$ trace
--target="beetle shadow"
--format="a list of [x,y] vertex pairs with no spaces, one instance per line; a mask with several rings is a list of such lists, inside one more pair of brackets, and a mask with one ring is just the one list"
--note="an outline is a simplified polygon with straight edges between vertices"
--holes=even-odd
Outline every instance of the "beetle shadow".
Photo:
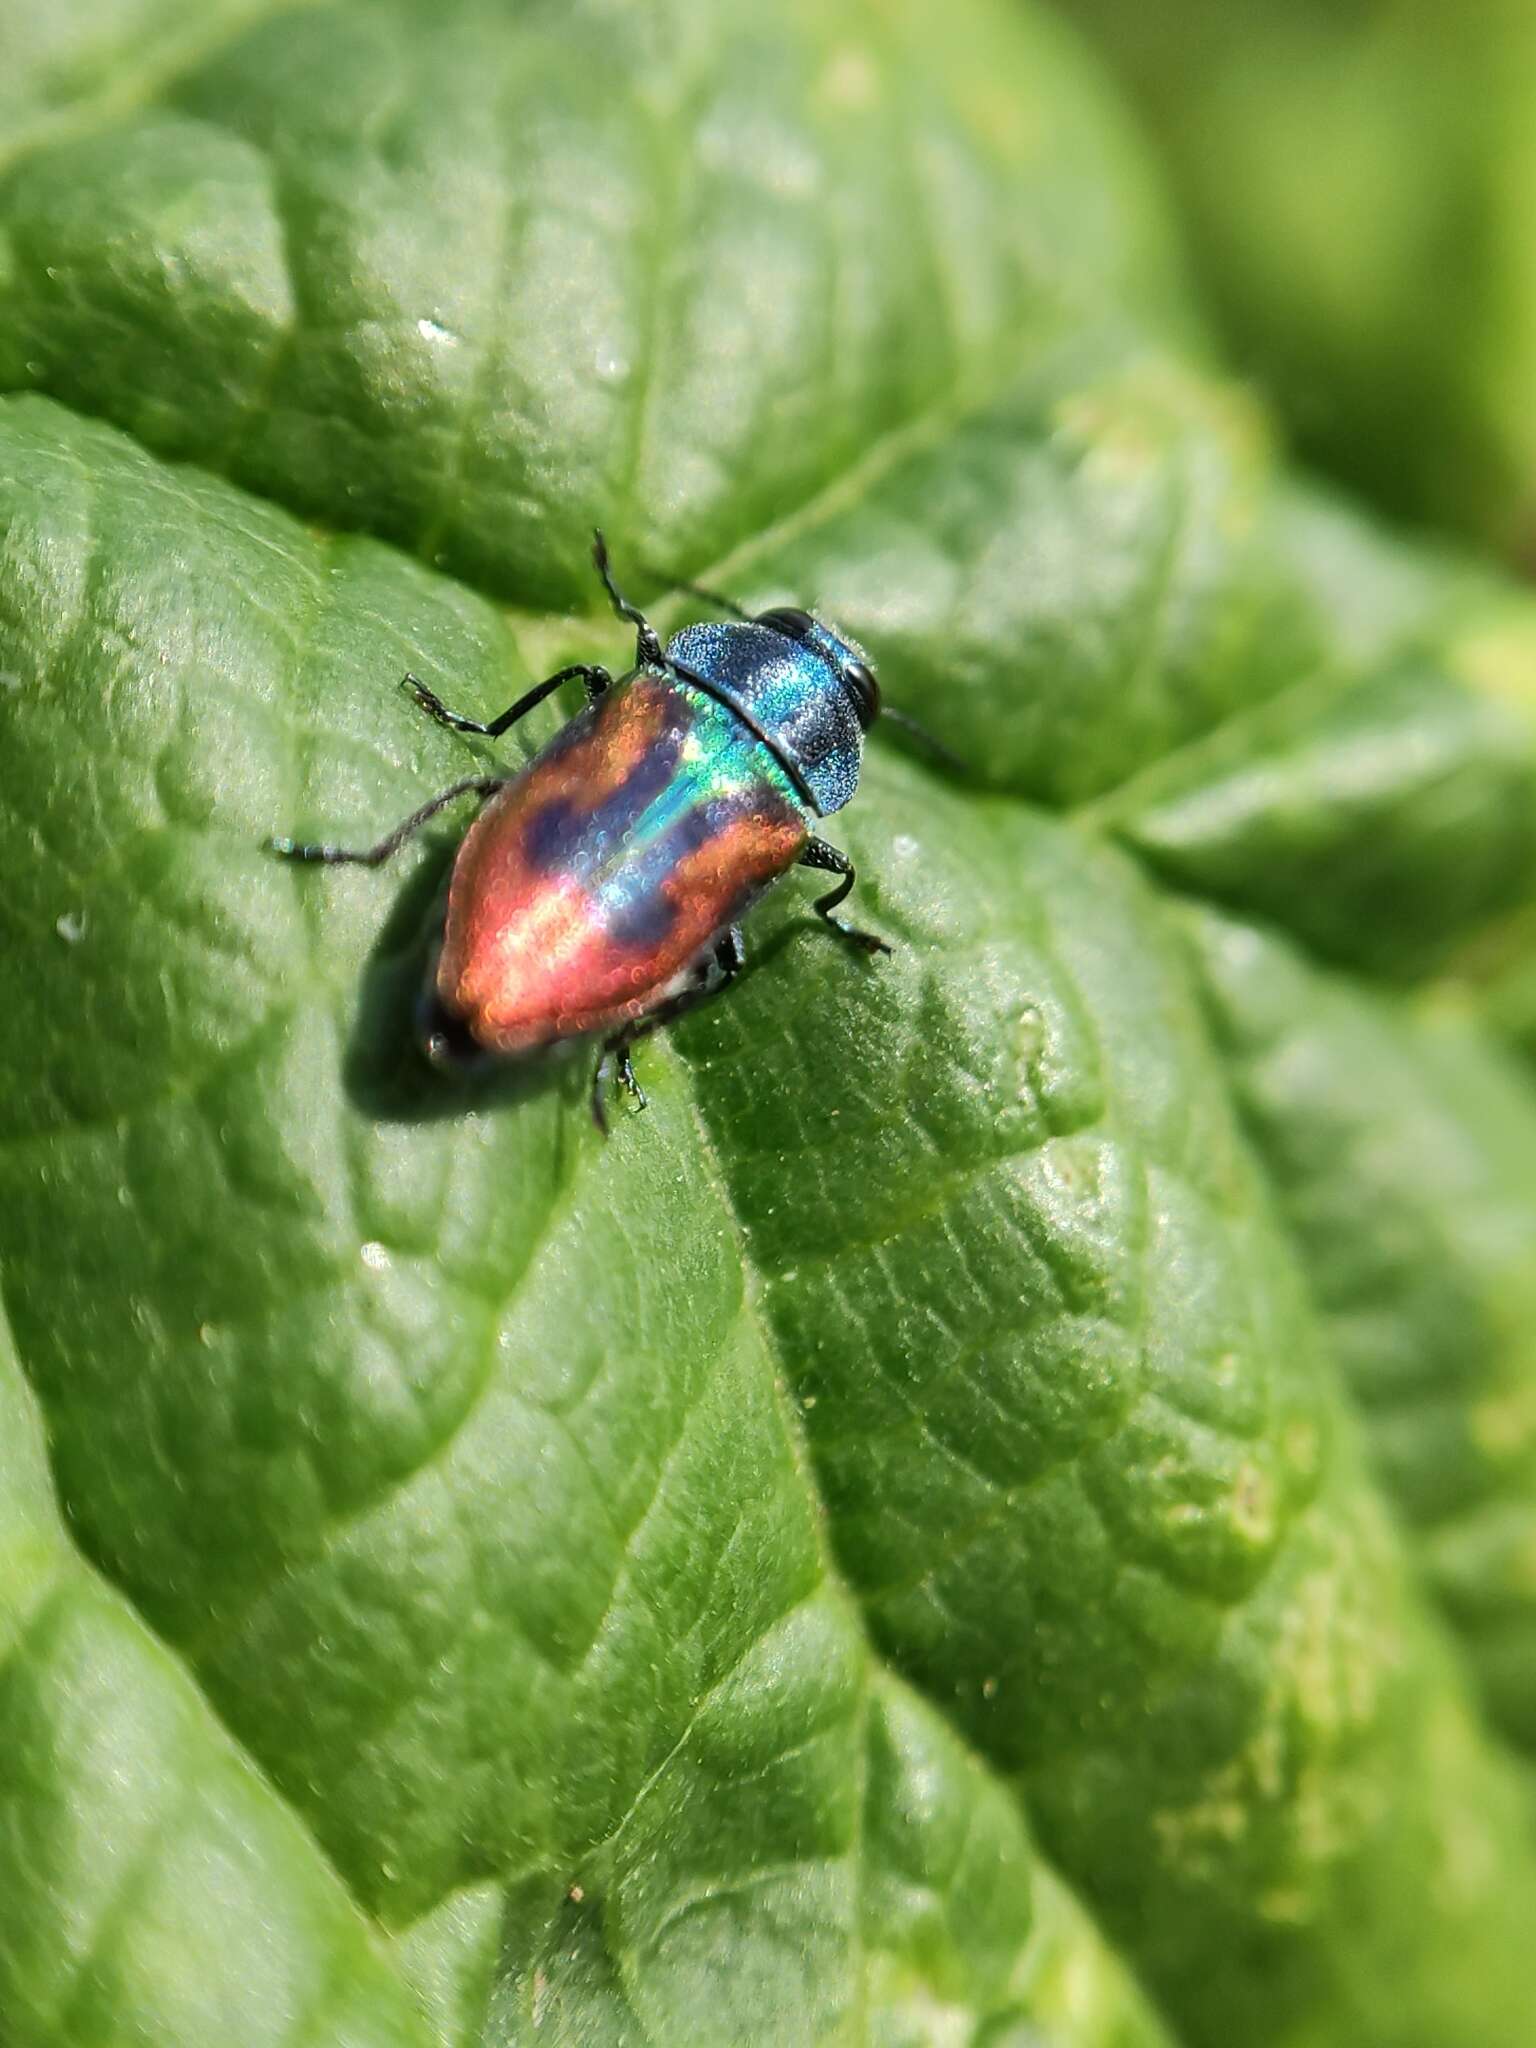
[[463,1116],[468,1111],[513,1107],[556,1088],[572,1095],[586,1084],[572,1060],[555,1053],[519,1061],[487,1059],[483,1067],[457,1074],[434,1066],[421,1049],[416,1013],[433,944],[441,928],[444,895],[456,847],[446,842],[421,863],[397,895],[363,967],[356,1012],[342,1060],[342,1084],[353,1105],[374,1121],[424,1123]]
[[772,932],[751,946],[740,977],[743,983],[751,973],[767,967],[782,954],[798,947],[809,938],[818,947],[831,944],[849,952],[853,958],[867,960],[868,956],[844,946],[843,942],[812,909],[799,909],[785,917]]
[[[444,897],[457,846],[452,841],[434,846],[398,892],[364,964],[355,1015],[343,1055],[342,1084],[353,1105],[374,1121],[421,1124],[464,1116],[468,1112],[517,1106],[552,1091],[584,1105],[598,1051],[590,1041],[578,1041],[523,1060],[487,1059],[483,1067],[463,1073],[442,1070],[427,1060],[418,1037],[417,1009],[433,944],[441,930]],[[790,917],[748,953],[737,988],[821,926],[812,915]]]
[[748,929],[748,943],[745,961],[733,982],[667,1028],[688,1034],[708,1027],[706,1022],[720,1006],[736,999],[757,975],[771,969],[782,955],[795,953],[806,939],[823,944],[826,928],[812,912],[788,915],[766,935],[759,939]]

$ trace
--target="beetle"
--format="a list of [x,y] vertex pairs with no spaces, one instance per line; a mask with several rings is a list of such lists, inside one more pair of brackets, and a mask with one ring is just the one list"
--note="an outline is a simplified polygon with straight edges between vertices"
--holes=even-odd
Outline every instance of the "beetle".
[[288,860],[379,867],[445,807],[470,794],[482,800],[451,865],[443,927],[418,1011],[423,1049],[438,1067],[473,1068],[488,1058],[533,1055],[569,1039],[600,1041],[591,1087],[592,1117],[605,1133],[604,1073],[613,1058],[619,1083],[642,1109],[646,1106],[630,1053],[636,1040],[728,986],[744,965],[740,918],[794,864],[839,878],[813,905],[825,928],[862,955],[889,953],[888,943],[837,915],[856,882],[854,865],[813,828],[855,795],[865,736],[882,705],[868,656],[848,637],[801,608],[779,607],[755,615],[688,584],[734,617],[686,626],[666,642],[618,588],[600,530],[592,557],[615,613],[636,630],[635,665],[616,681],[603,667],[578,662],[547,676],[487,723],[452,710],[413,674],[403,684],[430,717],[456,733],[497,739],[564,683],[581,681],[588,702],[520,772],[467,775],[434,796],[367,849],[273,838],[270,849]]

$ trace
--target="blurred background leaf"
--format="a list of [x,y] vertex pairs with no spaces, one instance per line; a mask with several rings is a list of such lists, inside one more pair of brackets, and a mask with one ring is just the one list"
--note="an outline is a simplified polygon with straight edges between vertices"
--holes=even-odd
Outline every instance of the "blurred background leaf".
[[1536,196],[1536,12],[1519,0],[1134,0],[1063,0],[1133,91],[1169,167],[1199,280],[1239,366],[1275,396],[1303,453],[1394,513],[1488,542],[1522,568],[1536,567],[1536,241],[1529,230]]

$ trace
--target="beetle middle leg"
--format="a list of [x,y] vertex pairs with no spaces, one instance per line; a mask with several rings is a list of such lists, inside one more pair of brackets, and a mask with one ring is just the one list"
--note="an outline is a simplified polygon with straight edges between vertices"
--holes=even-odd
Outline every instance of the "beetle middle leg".
[[799,857],[798,865],[838,875],[842,878],[836,887],[815,901],[814,908],[827,927],[849,943],[870,954],[890,953],[891,948],[886,941],[874,934],[854,926],[835,914],[838,906],[844,902],[856,882],[856,869],[846,855],[825,841],[813,836]]
[[675,1020],[728,987],[742,969],[745,956],[740,927],[732,926],[722,935],[697,971],[695,981],[648,1016],[625,1026],[604,1041],[593,1074],[590,1097],[592,1117],[600,1132],[607,1137],[609,1129],[603,1084],[610,1056],[615,1060],[615,1078],[641,1109],[648,1107],[648,1099],[633,1069],[632,1046],[660,1027]]
[[484,798],[504,786],[508,778],[497,775],[479,775],[463,778],[423,804],[370,848],[350,849],[324,842],[301,842],[285,837],[268,840],[268,849],[284,859],[329,864],[355,864],[378,867],[407,843],[427,822],[450,803],[472,792]]
[[589,703],[594,702],[611,686],[612,678],[605,668],[589,664],[574,664],[561,669],[534,686],[489,722],[480,722],[450,709],[426,684],[409,671],[402,679],[402,686],[407,689],[421,708],[438,723],[455,732],[492,738],[498,737],[566,682],[581,679],[585,686]]

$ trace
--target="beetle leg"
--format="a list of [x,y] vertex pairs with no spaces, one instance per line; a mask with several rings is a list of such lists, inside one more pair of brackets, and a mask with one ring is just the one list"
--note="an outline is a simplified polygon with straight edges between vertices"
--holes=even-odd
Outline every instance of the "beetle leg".
[[565,682],[580,678],[585,686],[589,703],[595,701],[610,687],[612,679],[606,669],[588,664],[574,664],[560,670],[531,688],[491,721],[482,723],[449,709],[434,692],[413,674],[407,673],[401,681],[420,707],[438,723],[456,732],[493,738],[498,737]]
[[622,595],[614,580],[605,539],[600,529],[594,529],[593,560],[614,609],[619,617],[637,629],[637,666],[658,667],[664,665],[664,650],[659,636],[641,611]]
[[865,952],[872,954],[891,952],[889,944],[878,936],[851,925],[834,913],[851,892],[856,878],[856,868],[844,853],[814,835],[799,857],[799,865],[839,875],[842,879],[836,887],[815,901],[814,908],[828,927]]
[[388,860],[427,822],[450,803],[471,792],[484,797],[504,786],[508,778],[501,776],[479,775],[464,778],[423,804],[373,846],[365,849],[349,849],[327,843],[298,842],[290,838],[274,838],[267,842],[269,850],[285,859],[333,864],[358,864],[375,867]]
[[643,1110],[648,1107],[648,1098],[635,1073],[630,1045],[627,1041],[617,1049],[616,1076],[618,1082],[635,1102],[637,1109]]
[[649,1101],[633,1069],[632,1048],[639,1040],[726,989],[740,971],[745,958],[740,928],[734,925],[724,932],[700,967],[695,981],[650,1015],[625,1026],[604,1042],[594,1071],[591,1094],[592,1118],[605,1138],[609,1129],[603,1085],[609,1057],[616,1057],[616,1080],[643,1110]]
[[741,927],[734,925],[724,931],[697,967],[693,982],[629,1030],[632,1041],[663,1025],[674,1021],[703,1002],[724,991],[740,972],[745,958]]
[[745,956],[742,932],[739,925],[732,925],[722,936],[715,946],[713,965],[719,977],[706,992],[711,994],[721,992],[733,981],[744,965]]
[[605,1139],[609,1134],[610,1128],[605,1096],[605,1082],[610,1059],[616,1059],[616,1080],[635,1100],[639,1109],[648,1108],[648,1099],[634,1071],[631,1048],[636,1039],[644,1035],[648,1025],[642,1028],[627,1027],[603,1042],[593,1072],[590,1095],[590,1107],[594,1124]]

